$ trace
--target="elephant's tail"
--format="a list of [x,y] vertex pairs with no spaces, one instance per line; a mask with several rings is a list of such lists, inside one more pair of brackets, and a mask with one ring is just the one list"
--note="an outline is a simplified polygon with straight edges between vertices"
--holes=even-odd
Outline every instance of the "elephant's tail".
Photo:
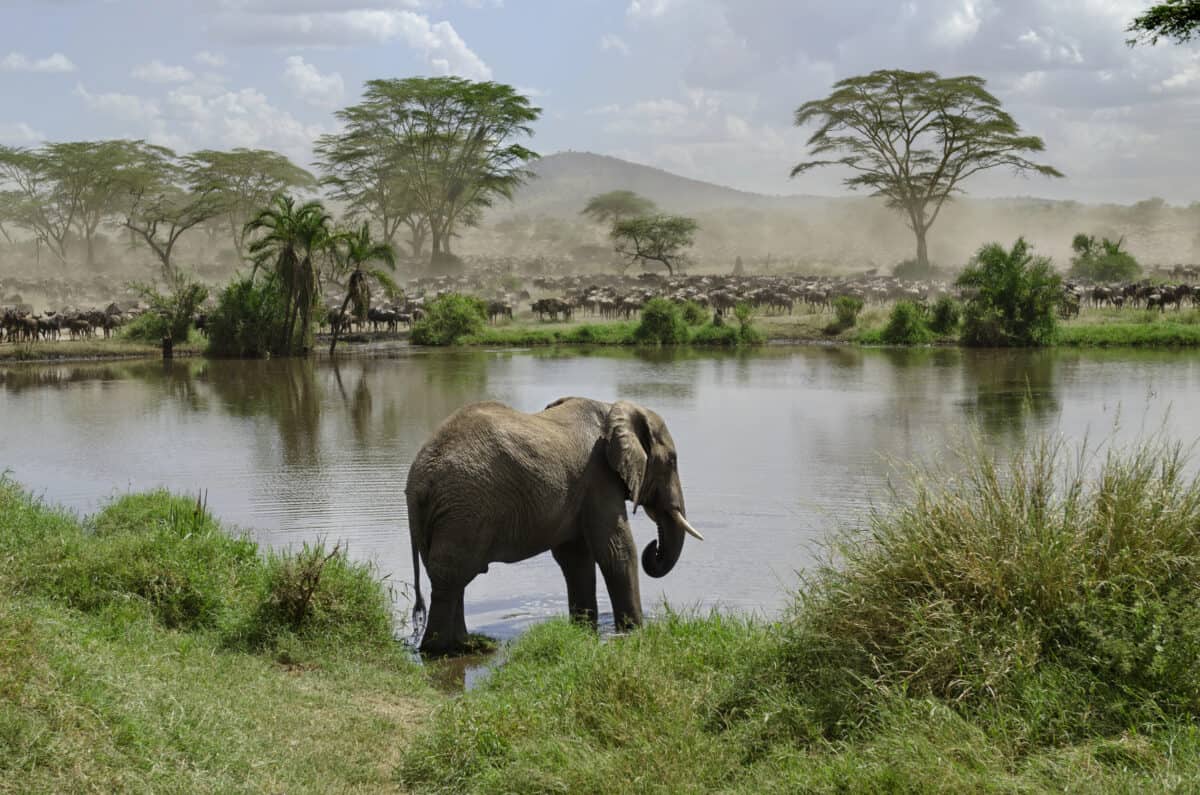
[[419,509],[419,499],[415,499],[410,495],[408,502],[408,512],[410,539],[411,543],[415,597],[412,616],[414,630],[419,632],[424,622],[426,611],[426,607],[420,585],[420,552],[419,535],[423,529],[421,513]]

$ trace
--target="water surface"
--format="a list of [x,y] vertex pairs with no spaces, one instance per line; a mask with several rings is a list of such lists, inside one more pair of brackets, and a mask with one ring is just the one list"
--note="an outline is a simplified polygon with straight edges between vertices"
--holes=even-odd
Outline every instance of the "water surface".
[[[1189,352],[886,350],[806,346],[737,353],[664,353],[621,350],[397,351],[387,357],[326,361],[180,361],[11,367],[0,371],[0,470],[51,501],[90,513],[117,494],[162,486],[188,494],[206,490],[209,508],[222,520],[249,529],[258,540],[280,548],[319,538],[348,542],[352,556],[375,563],[401,593],[397,610],[406,611],[411,569],[403,489],[409,463],[432,429],[453,410],[472,401],[492,398],[531,412],[564,395],[635,400],[661,413],[676,440],[689,515],[708,540],[688,541],[678,567],[662,581],[642,577],[643,606],[718,607],[771,616],[783,607],[797,572],[811,565],[833,527],[852,523],[885,494],[895,460],[939,459],[973,427],[990,444],[1007,451],[1042,432],[1060,433],[1071,440],[1108,438],[1120,416],[1120,439],[1159,429],[1190,442],[1200,436],[1200,355]],[[549,554],[516,565],[494,565],[466,590],[469,629],[508,638],[533,621],[566,612],[565,588]],[[639,547],[654,537],[654,526],[639,513],[633,524]]]

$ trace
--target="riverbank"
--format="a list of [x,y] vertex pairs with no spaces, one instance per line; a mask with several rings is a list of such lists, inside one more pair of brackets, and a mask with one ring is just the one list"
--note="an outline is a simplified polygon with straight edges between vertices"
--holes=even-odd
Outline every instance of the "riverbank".
[[[114,337],[109,339],[67,340],[4,344],[0,345],[0,365],[20,363],[50,363],[76,361],[162,358],[161,346],[134,341],[121,337]],[[195,334],[188,342],[175,345],[173,352],[176,357],[198,356],[204,353],[206,342]]]
[[1200,488],[1174,448],[1144,447],[1095,462],[1099,470],[1079,475],[1075,462],[1096,460],[1042,445],[1000,470],[984,450],[968,456],[964,467],[919,476],[859,533],[838,539],[838,563],[810,572],[782,621],[666,612],[627,637],[601,638],[562,619],[539,625],[509,646],[504,663],[479,688],[456,698],[435,694],[377,616],[381,587],[366,571],[335,558],[316,591],[308,621],[284,627],[298,559],[263,558],[249,542],[228,537],[190,500],[155,494],[122,498],[85,523],[37,502],[9,483],[0,484],[0,589],[13,596],[0,603],[0,700],[11,707],[0,712],[0,783],[19,781],[23,790],[337,791],[406,788],[416,791],[1183,791],[1200,777]]
[[124,496],[87,521],[38,502],[9,481],[0,481],[0,692],[0,791],[44,792],[121,791],[227,792],[380,790],[391,788],[399,751],[431,712],[435,697],[406,651],[391,639],[390,603],[372,573],[337,556],[325,562],[307,608],[298,608],[315,558],[262,556],[253,543],[227,534],[192,500],[160,494]]

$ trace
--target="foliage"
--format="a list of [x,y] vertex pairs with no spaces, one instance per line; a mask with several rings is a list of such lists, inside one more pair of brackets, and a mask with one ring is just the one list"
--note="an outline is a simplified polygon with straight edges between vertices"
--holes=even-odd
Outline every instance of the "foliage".
[[901,261],[893,268],[893,276],[898,279],[909,281],[923,281],[935,278],[938,274],[938,268],[927,262],[923,264],[917,259],[913,258]]
[[334,243],[330,216],[319,201],[311,201],[297,207],[293,197],[280,194],[275,197],[270,206],[260,211],[247,225],[247,231],[261,231],[265,233],[250,244],[249,251],[254,261],[254,272],[266,268],[274,277],[282,292],[286,307],[286,316],[274,349],[284,356],[293,354],[293,343],[298,341],[299,353],[306,353],[311,346],[312,313],[319,300],[318,259],[327,255]]
[[1200,347],[1200,324],[1157,320],[1149,323],[1127,323],[1111,322],[1100,324],[1076,324],[1060,326],[1056,334],[1055,343],[1060,346],[1081,347]]
[[1132,45],[1141,42],[1153,45],[1161,38],[1168,38],[1179,44],[1187,43],[1200,34],[1200,0],[1166,0],[1151,6],[1131,22],[1126,31],[1135,35],[1127,42]]
[[645,217],[656,213],[657,208],[654,202],[629,190],[618,190],[592,196],[581,213],[600,223],[616,223],[627,218]]
[[479,333],[459,339],[462,344],[481,345],[517,345],[521,346],[567,344],[632,345],[637,343],[634,334],[637,324],[625,322],[598,324],[579,324],[560,329],[533,328],[516,326],[504,327],[486,326]]
[[[366,321],[370,307],[372,282],[380,286],[391,296],[401,292],[388,272],[395,269],[395,256],[390,244],[372,240],[369,224],[365,222],[356,231],[336,233],[331,242],[335,274],[346,278],[346,294],[338,314],[339,319],[346,317],[348,308],[359,322]],[[334,323],[331,336],[330,355],[334,353],[341,329],[341,323]],[[386,269],[365,267],[372,262],[380,262]]]
[[194,152],[184,158],[189,180],[199,191],[212,194],[219,207],[219,213],[226,223],[234,246],[239,256],[245,251],[248,221],[276,195],[292,189],[311,189],[316,187],[316,180],[310,173],[294,164],[284,155],[268,150],[236,148],[230,151],[202,150]]
[[219,295],[216,308],[208,317],[209,354],[240,358],[257,358],[284,352],[281,341],[286,333],[287,309],[286,297],[275,275],[270,275],[257,281],[252,277],[235,278]]
[[834,326],[839,332],[852,327],[857,323],[858,316],[864,307],[864,301],[860,297],[849,295],[839,295],[833,299],[832,304],[836,319]]
[[688,343],[689,339],[688,325],[678,305],[664,298],[652,298],[642,309],[641,320],[634,334],[636,341],[641,344],[675,345]]
[[893,305],[887,325],[883,329],[882,338],[885,343],[896,345],[914,345],[925,344],[932,341],[933,336],[925,308],[912,301],[902,300]]
[[996,242],[983,246],[956,282],[973,293],[967,298],[964,318],[963,341],[970,346],[998,347],[1047,345],[1053,341],[1057,325],[1057,310],[1063,296],[1062,281],[1047,257],[1035,257],[1024,239],[1020,237],[1009,251]]
[[475,223],[481,210],[500,198],[511,198],[513,191],[531,175],[525,166],[538,155],[514,140],[529,135],[541,112],[512,86],[488,81],[480,82],[449,76],[441,77],[373,80],[366,82],[362,101],[336,113],[344,131],[319,138],[317,145],[320,164],[335,195],[380,223],[385,241],[391,242],[398,223],[410,223],[414,234],[414,251],[418,246],[416,235],[427,227],[432,243],[431,261],[435,264],[447,253],[457,225]]
[[413,344],[442,346],[456,344],[464,337],[479,334],[485,325],[487,318],[486,304],[479,298],[455,293],[451,293],[438,297],[425,308],[425,317],[413,325],[412,338]]
[[941,335],[948,335],[957,331],[962,319],[962,304],[950,296],[944,295],[936,300],[930,313],[929,327],[935,333]]
[[882,70],[838,81],[829,97],[805,103],[795,111],[795,126],[818,125],[808,141],[814,159],[800,163],[791,172],[793,177],[818,167],[840,164],[854,173],[844,181],[850,189],[866,188],[902,213],[917,239],[916,259],[923,267],[928,265],[926,235],[947,200],[962,189],[960,184],[975,173],[1000,167],[1052,176],[1063,176],[1055,168],[1030,161],[1025,154],[1041,152],[1045,145],[1039,137],[1021,135],[1020,127],[985,88],[985,80],[974,76],[943,78],[931,71]]
[[610,232],[617,255],[630,257],[628,261],[657,262],[665,266],[670,274],[674,274],[675,266],[683,255],[683,250],[692,245],[699,224],[693,219],[680,216],[657,215],[648,217],[638,217],[615,222]]
[[209,295],[208,288],[182,273],[177,273],[173,276],[170,292],[164,295],[151,284],[135,283],[131,285],[149,305],[149,310],[141,315],[124,331],[128,338],[149,343],[159,343],[165,338],[181,342],[187,340],[197,312]]
[[1107,238],[1097,241],[1095,237],[1078,233],[1073,239],[1072,248],[1075,253],[1069,273],[1072,278],[1102,283],[1107,282],[1121,282],[1134,280],[1140,276],[1142,269],[1136,259],[1121,248],[1123,240],[1113,242]]
[[701,325],[708,321],[709,317],[709,312],[697,302],[693,300],[687,300],[680,305],[683,318],[689,326],[694,326]]

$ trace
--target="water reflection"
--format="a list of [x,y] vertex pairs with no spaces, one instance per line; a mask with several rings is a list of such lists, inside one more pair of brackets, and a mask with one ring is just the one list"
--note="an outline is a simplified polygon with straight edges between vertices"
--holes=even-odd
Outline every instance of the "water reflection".
[[988,436],[1021,435],[1030,428],[1041,429],[1061,411],[1061,403],[1056,393],[1056,368],[1060,360],[1054,351],[1031,351],[996,350],[984,351],[963,358],[964,377],[974,388],[974,398],[963,403],[965,412]]

